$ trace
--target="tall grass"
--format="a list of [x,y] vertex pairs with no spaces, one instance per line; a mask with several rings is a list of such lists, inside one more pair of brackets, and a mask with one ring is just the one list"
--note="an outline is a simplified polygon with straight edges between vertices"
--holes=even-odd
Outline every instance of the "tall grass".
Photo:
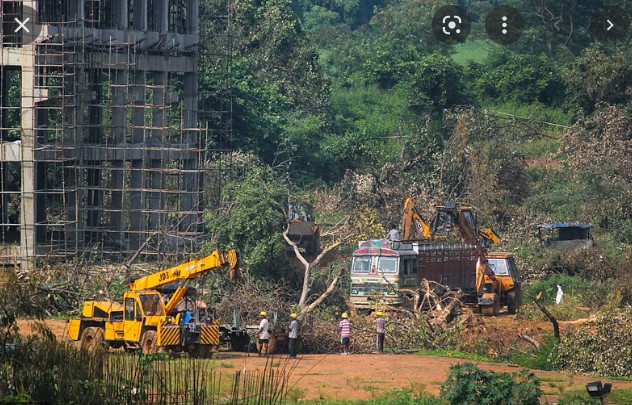
[[168,355],[117,354],[99,351],[93,353],[76,349],[72,344],[56,342],[52,336],[24,338],[18,336],[13,343],[0,348],[0,403],[7,401],[16,402],[23,401],[28,403],[105,405],[114,404],[255,404],[270,405],[284,403],[289,389],[288,381],[291,371],[283,367],[273,367],[270,359],[262,371],[227,373],[219,373],[213,360],[182,358],[171,359]]

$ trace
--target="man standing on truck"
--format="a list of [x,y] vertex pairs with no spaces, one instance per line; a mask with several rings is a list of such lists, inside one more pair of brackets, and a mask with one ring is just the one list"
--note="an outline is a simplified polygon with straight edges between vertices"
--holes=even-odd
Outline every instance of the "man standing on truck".
[[297,313],[291,313],[290,316],[292,319],[289,329],[288,340],[289,358],[297,358],[297,342],[299,330],[299,324],[297,318]]
[[385,334],[385,321],[383,317],[383,312],[379,311],[375,312],[376,318],[372,321],[376,326],[376,354],[383,354],[383,349]]
[[352,325],[348,318],[348,315],[345,311],[341,316],[342,320],[339,324],[339,328],[341,336],[341,340],[342,350],[343,350],[342,355],[349,355],[349,350],[351,333],[351,329]]
[[397,228],[397,224],[395,223],[393,223],[386,237],[386,239],[390,240],[391,241],[399,240],[401,239],[400,234]]
[[267,318],[267,314],[264,310],[260,312],[261,319],[259,327],[257,334],[259,343],[259,356],[261,357],[263,353],[267,354],[268,350],[268,344],[270,335],[269,334],[269,324]]

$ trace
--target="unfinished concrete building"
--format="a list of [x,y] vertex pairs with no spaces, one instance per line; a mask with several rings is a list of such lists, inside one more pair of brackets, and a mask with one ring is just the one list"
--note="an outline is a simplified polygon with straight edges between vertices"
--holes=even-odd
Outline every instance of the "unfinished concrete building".
[[[40,259],[66,259],[95,252],[113,259],[124,258],[139,250],[146,254],[193,249],[201,233],[202,214],[203,164],[207,150],[207,124],[201,122],[198,112],[198,52],[199,32],[198,0],[53,0],[3,1],[0,64],[0,261],[29,268]],[[28,24],[18,29],[28,17]]]

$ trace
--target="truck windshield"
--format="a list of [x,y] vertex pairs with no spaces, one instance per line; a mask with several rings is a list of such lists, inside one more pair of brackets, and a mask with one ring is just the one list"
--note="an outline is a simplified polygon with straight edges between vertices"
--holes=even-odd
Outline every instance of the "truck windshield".
[[378,268],[380,272],[389,273],[397,273],[397,258],[393,257],[379,257],[378,262]]
[[491,269],[495,275],[504,276],[509,275],[509,270],[507,265],[507,261],[504,259],[489,259],[488,262]]
[[358,256],[353,258],[352,273],[369,273],[371,268],[372,256],[365,255],[367,256]]

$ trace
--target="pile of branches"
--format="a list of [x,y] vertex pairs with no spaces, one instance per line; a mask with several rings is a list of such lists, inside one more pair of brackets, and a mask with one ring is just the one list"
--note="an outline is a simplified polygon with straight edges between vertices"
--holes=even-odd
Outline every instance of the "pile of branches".
[[298,301],[287,284],[282,281],[272,283],[256,279],[245,274],[238,284],[232,287],[218,302],[213,304],[216,316],[223,323],[232,323],[235,317],[239,327],[244,327],[248,325],[258,325],[260,320],[260,312],[265,310],[268,314],[268,318],[271,323],[289,323],[290,315],[294,310],[289,303]]
[[[431,319],[425,313],[418,317],[411,316],[407,311],[389,311],[384,314],[386,332],[384,350],[394,353],[413,353],[421,350],[432,349],[451,349],[455,347],[456,337],[460,330],[460,326],[455,323],[447,327],[432,325]],[[303,337],[309,351],[315,353],[336,353],[341,351],[339,330],[338,326],[340,318],[324,317],[316,315],[310,328],[312,332]],[[372,353],[375,349],[376,329],[373,316],[365,316],[353,313],[350,318],[352,325],[351,349],[352,353]]]

